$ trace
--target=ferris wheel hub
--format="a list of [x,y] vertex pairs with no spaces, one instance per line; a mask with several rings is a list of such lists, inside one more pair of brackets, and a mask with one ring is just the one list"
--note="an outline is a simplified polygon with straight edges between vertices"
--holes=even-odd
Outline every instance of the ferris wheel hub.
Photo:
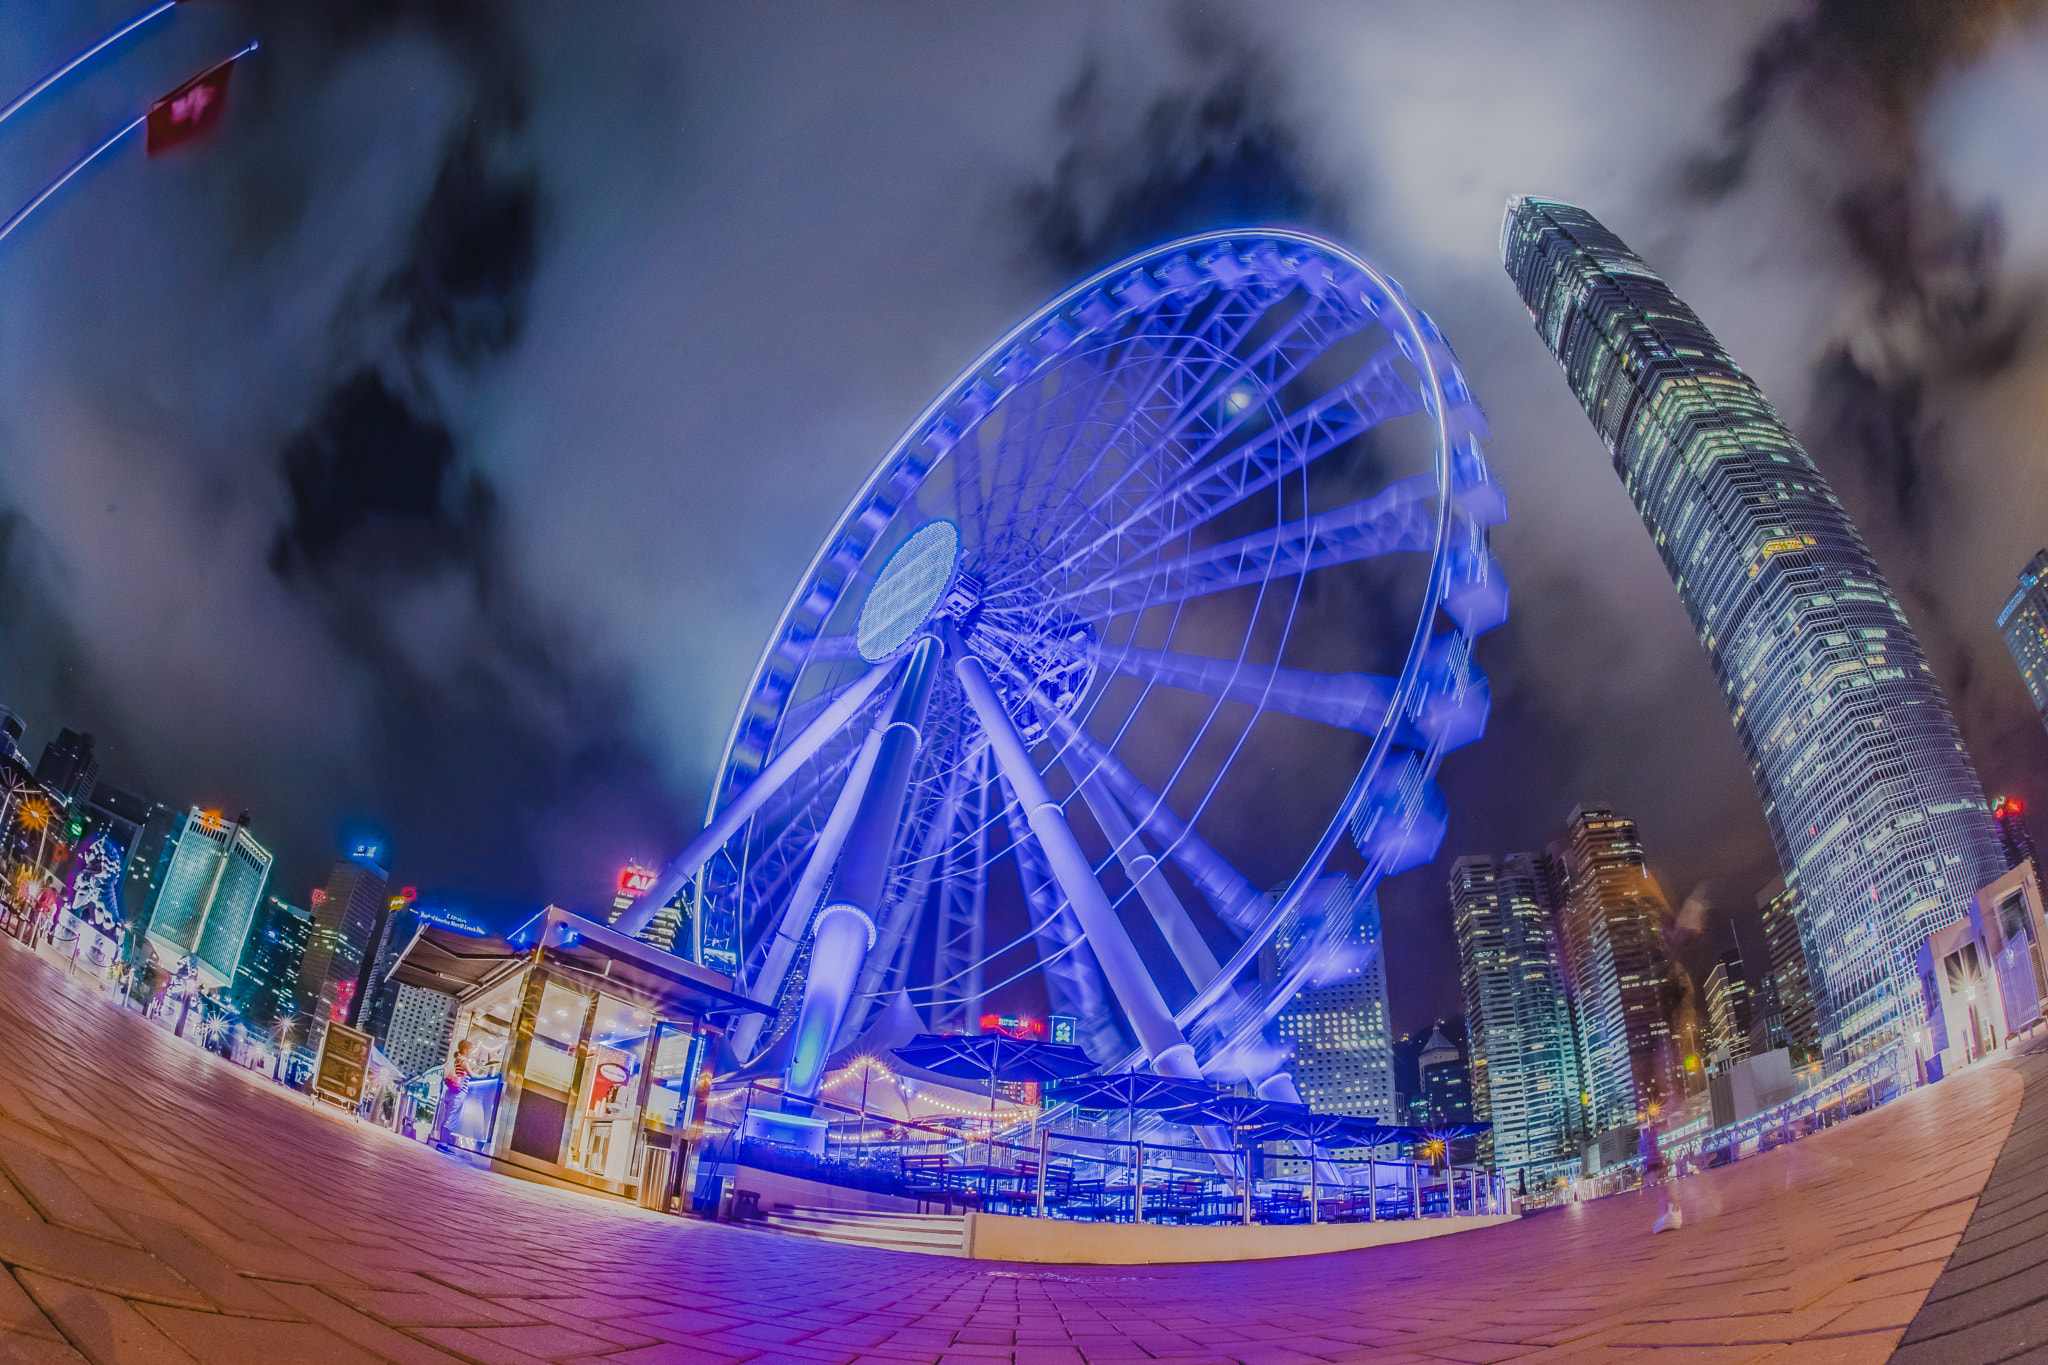
[[856,646],[862,659],[875,664],[892,656],[928,622],[951,586],[960,551],[960,534],[955,523],[940,518],[921,525],[890,555],[863,605],[856,629]]

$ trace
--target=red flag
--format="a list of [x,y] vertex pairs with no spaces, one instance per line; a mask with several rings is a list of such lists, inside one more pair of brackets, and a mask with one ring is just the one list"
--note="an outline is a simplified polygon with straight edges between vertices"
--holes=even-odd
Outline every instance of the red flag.
[[192,140],[211,130],[219,120],[224,107],[234,62],[230,59],[190,80],[151,105],[147,117],[147,155],[153,156]]

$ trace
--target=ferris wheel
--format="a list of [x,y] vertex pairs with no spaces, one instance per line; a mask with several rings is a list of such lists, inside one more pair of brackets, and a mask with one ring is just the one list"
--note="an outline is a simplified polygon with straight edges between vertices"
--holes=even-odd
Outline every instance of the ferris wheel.
[[791,1102],[815,1096],[825,1062],[889,1003],[907,1000],[932,1030],[971,1026],[989,995],[1030,974],[1100,1064],[1274,1082],[1267,1025],[1299,990],[1349,968],[1378,880],[1433,859],[1447,816],[1434,776],[1444,753],[1482,735],[1490,698],[1471,643],[1507,618],[1507,585],[1487,539],[1507,509],[1481,453],[1486,424],[1440,332],[1395,283],[1334,243],[1292,230],[1255,228],[1175,240],[1115,265],[1055,298],[990,348],[909,427],[827,535],[774,626],[730,733],[703,830],[617,926],[638,933],[678,892],[690,895],[695,954],[780,1015],[744,1021],[730,1037],[739,1061],[780,1071]]

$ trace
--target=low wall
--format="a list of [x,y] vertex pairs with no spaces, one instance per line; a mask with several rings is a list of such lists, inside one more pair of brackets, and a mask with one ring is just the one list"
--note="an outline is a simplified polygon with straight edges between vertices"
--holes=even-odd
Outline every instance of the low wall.
[[984,1213],[968,1214],[968,1254],[972,1259],[1052,1264],[1138,1265],[1238,1261],[1314,1255],[1437,1237],[1513,1221],[1513,1215],[1452,1217],[1341,1224],[1176,1226],[1151,1224],[1091,1223]]
[[804,1207],[876,1212],[917,1212],[919,1206],[914,1201],[893,1195],[838,1186],[741,1164],[736,1169],[733,1183],[736,1190],[757,1192],[759,1209],[766,1214],[780,1204]]

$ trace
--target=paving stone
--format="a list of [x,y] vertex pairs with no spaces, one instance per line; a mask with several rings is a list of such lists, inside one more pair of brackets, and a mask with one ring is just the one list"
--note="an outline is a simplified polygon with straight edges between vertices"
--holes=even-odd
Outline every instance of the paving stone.
[[0,1281],[0,1358],[141,1361],[523,1365],[600,1360],[628,1365],[1016,1362],[1020,1365],[1117,1365],[1142,1359],[1232,1365],[1429,1361],[1868,1362],[1885,1357],[1905,1322],[1948,1311],[1947,1346],[2011,1352],[2032,1346],[2033,1310],[1959,1277],[1939,1303],[1925,1292],[1952,1272],[1986,1274],[2029,1261],[2048,1183],[2005,1172],[2048,1168],[2048,1100],[2033,1123],[2035,1058],[1980,1067],[1775,1152],[1680,1182],[1683,1229],[1653,1237],[1658,1201],[1630,1194],[1461,1235],[1320,1257],[1219,1266],[1086,1267],[1003,1266],[849,1247],[682,1219],[492,1175],[322,1109],[169,1037],[160,1028],[73,990],[31,954],[0,951],[0,1165],[0,1260],[21,1282]]

